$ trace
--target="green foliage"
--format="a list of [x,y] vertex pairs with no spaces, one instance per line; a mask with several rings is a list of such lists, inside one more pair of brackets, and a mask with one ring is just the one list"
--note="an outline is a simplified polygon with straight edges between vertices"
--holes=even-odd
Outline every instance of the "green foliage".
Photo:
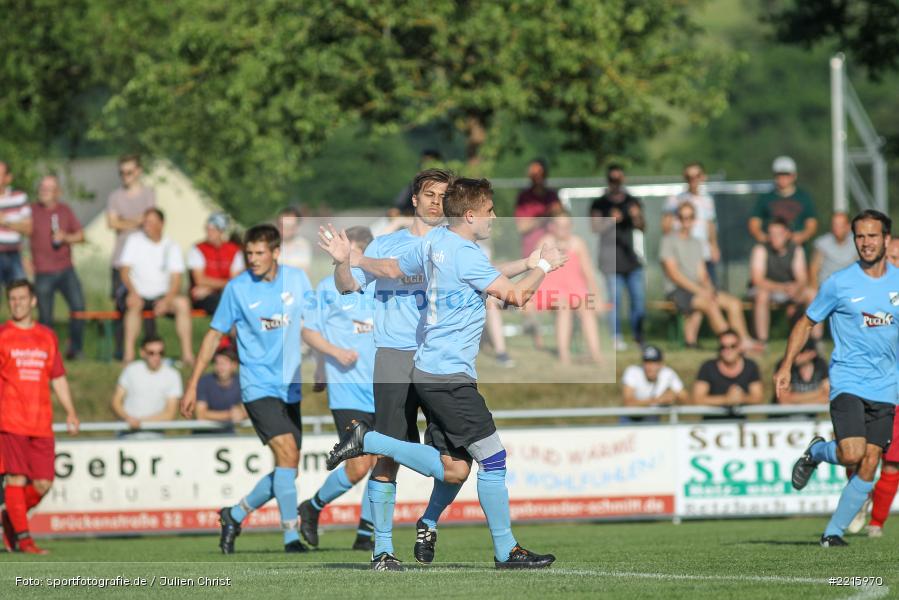
[[91,132],[90,142],[174,159],[215,199],[247,221],[266,217],[290,197],[290,187],[311,174],[308,162],[337,131],[367,129],[381,136],[436,123],[463,134],[469,171],[487,173],[503,147],[516,146],[524,124],[557,130],[564,145],[602,158],[619,152],[634,139],[654,134],[666,124],[670,107],[681,107],[697,121],[724,109],[724,87],[732,65],[726,57],[699,48],[692,41],[697,32],[686,3],[663,0],[578,0],[560,5],[522,0],[458,2],[454,0],[357,2],[264,0],[248,3],[222,0],[114,3],[110,0],[1,0],[8,18],[0,24],[2,50],[0,112],[5,127],[0,154],[20,156],[23,163],[55,152],[74,154],[85,147],[85,132]]
[[770,7],[767,20],[775,26],[778,39],[810,48],[819,45],[829,46],[829,51],[846,51],[851,60],[867,67],[875,77],[899,69],[899,0],[820,0],[813,2],[797,0],[766,1]]

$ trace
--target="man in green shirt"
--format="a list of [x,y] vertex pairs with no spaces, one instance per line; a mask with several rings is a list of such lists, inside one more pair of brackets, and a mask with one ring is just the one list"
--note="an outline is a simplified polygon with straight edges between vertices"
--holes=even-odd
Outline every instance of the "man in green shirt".
[[818,225],[814,204],[809,194],[796,186],[797,172],[795,160],[787,156],[780,156],[775,159],[772,166],[775,186],[772,191],[762,194],[758,198],[748,225],[749,232],[756,241],[763,244],[768,242],[766,231],[768,223],[777,216],[789,223],[792,233],[791,242],[801,246],[815,235]]

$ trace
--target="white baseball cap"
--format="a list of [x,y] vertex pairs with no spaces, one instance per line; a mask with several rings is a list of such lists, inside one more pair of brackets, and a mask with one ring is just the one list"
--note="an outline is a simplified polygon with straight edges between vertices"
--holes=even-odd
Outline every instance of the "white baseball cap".
[[779,156],[772,162],[772,171],[776,174],[781,173],[796,174],[797,170],[795,161],[790,156]]

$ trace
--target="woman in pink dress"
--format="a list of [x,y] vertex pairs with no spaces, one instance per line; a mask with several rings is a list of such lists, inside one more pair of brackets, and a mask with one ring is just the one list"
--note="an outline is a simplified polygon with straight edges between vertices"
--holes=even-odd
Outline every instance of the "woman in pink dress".
[[562,364],[571,364],[570,348],[575,313],[580,320],[582,332],[592,361],[598,365],[603,364],[596,314],[602,310],[601,297],[593,263],[587,244],[583,239],[573,233],[573,225],[570,213],[559,208],[548,222],[547,233],[536,245],[553,244],[568,255],[568,261],[563,267],[548,273],[534,297],[535,307],[539,310],[554,310],[556,314],[556,337],[559,359]]

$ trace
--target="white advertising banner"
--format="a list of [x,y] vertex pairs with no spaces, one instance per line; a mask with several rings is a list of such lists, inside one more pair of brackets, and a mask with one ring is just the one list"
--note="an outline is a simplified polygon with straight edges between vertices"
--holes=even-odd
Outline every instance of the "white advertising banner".
[[[271,454],[254,436],[201,436],[144,440],[59,440],[56,449],[56,481],[32,519],[32,531],[38,534],[83,535],[217,529],[219,507],[237,503],[273,466]],[[671,427],[561,427],[505,430],[500,434],[508,453],[508,482],[514,520],[544,519],[601,518],[673,515],[678,466],[673,451],[677,432]],[[311,497],[326,479],[325,456],[336,440],[334,435],[305,435],[298,486],[300,500]],[[396,521],[413,523],[422,514],[432,489],[432,481],[403,468],[398,477]],[[476,499],[476,466],[455,503],[445,512],[444,521],[483,521],[483,515]],[[361,483],[326,508],[321,524],[355,524],[365,484]],[[274,500],[249,516],[248,527],[277,527],[279,520]]]
[[676,509],[679,515],[685,517],[705,517],[807,514],[827,514],[833,511],[846,481],[845,468],[827,464],[821,464],[806,487],[800,493],[793,489],[791,483],[792,466],[815,434],[831,440],[832,430],[830,423],[785,420],[781,422],[754,422],[712,424],[702,423],[677,426],[677,442],[678,472]]

